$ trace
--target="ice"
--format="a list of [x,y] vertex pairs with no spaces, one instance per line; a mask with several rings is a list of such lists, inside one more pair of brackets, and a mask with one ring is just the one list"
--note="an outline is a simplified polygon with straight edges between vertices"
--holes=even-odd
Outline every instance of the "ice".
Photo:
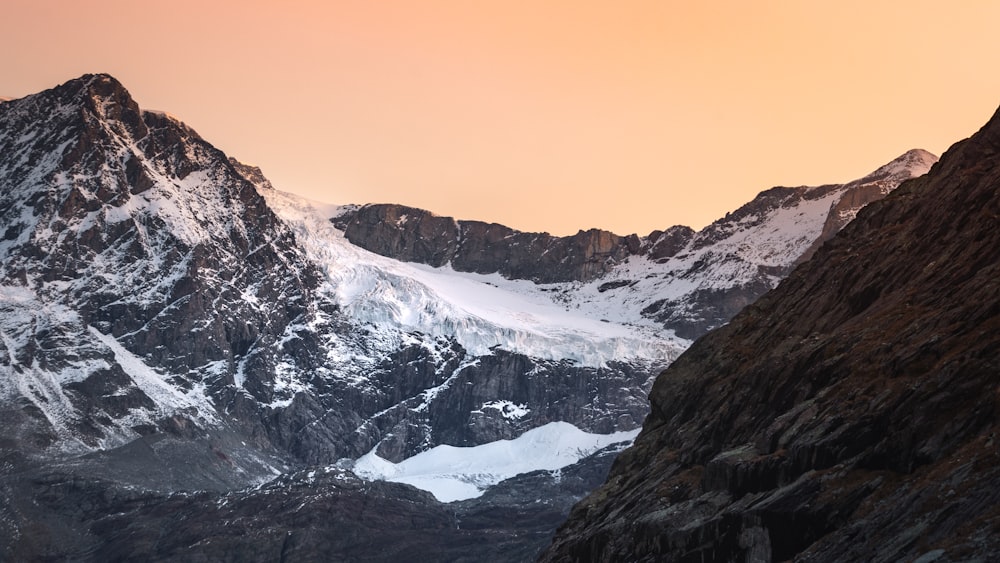
[[[374,254],[351,244],[328,220],[339,212],[337,207],[313,202],[271,189],[259,190],[269,205],[292,229],[309,258],[326,273],[327,291],[346,314],[360,324],[385,332],[386,339],[398,343],[404,333],[420,333],[432,338],[453,337],[473,356],[490,355],[495,347],[544,360],[571,360],[583,366],[603,366],[612,361],[648,361],[665,362],[671,360],[686,346],[686,342],[651,324],[610,322],[595,315],[594,309],[577,309],[554,301],[543,286],[524,280],[508,280],[497,274],[487,275],[457,272],[447,265],[440,268],[401,262]],[[562,284],[568,292],[573,285]]]
[[480,410],[485,409],[493,409],[498,410],[502,417],[508,420],[517,420],[523,418],[531,412],[526,405],[520,404],[516,404],[507,400],[495,400],[483,404]]

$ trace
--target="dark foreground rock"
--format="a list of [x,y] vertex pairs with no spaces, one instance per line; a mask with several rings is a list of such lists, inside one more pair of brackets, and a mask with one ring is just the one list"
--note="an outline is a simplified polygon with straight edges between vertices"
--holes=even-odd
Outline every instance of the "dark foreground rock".
[[7,561],[166,561],[215,562],[336,561],[395,562],[405,561],[504,562],[534,560],[549,542],[558,523],[565,519],[571,506],[604,479],[616,452],[610,449],[558,472],[535,471],[498,484],[482,497],[451,504],[438,503],[430,494],[399,483],[361,481],[348,471],[320,468],[287,474],[264,486],[232,492],[156,492],[101,479],[30,467],[0,478],[0,533],[12,540],[0,545],[0,559]]
[[656,380],[651,396],[652,410],[635,445],[617,459],[606,484],[574,508],[543,561],[988,561],[1000,554],[1000,443],[996,434],[1000,377],[1000,112],[979,133],[953,147],[927,176],[905,183],[881,203],[873,204],[773,291],[743,311],[730,324],[699,340]]

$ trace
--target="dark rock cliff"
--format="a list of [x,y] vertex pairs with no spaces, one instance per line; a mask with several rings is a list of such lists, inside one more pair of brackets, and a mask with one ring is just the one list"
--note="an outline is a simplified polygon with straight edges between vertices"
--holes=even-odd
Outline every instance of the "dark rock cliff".
[[633,447],[619,456],[605,485],[575,507],[543,561],[801,561],[994,560],[1000,549],[1000,445],[996,438],[1000,376],[1000,112],[976,135],[954,146],[926,176],[905,183],[885,200],[871,205],[774,290],[736,316],[731,323],[700,339],[659,377],[650,396],[652,411]]
[[[502,562],[534,560],[549,542],[557,525],[564,519],[572,504],[603,481],[616,451],[610,448],[557,472],[536,471],[501,482],[481,497],[448,504],[438,503],[429,493],[399,483],[363,481],[341,468],[324,467],[288,473],[265,485],[241,490],[184,492],[144,489],[121,485],[102,472],[82,478],[77,468],[55,466],[6,466],[0,477],[0,557],[5,561],[207,561],[218,562],[341,561],[399,562],[406,561]],[[203,469],[218,459],[213,452],[190,450],[190,465],[177,470]],[[127,455],[148,455],[134,450]]]
[[[499,224],[476,221],[459,221],[449,217],[438,216],[425,210],[394,204],[370,204],[353,209],[335,220],[349,241],[376,253],[401,260],[428,264],[436,267],[451,263],[456,270],[480,273],[499,273],[509,278],[530,280],[540,283],[576,281],[589,281],[599,277],[626,257],[639,253],[640,240],[634,235],[623,237],[595,228],[566,237],[557,237],[544,233],[527,233],[514,230]],[[658,249],[659,254],[669,254],[668,246]]]

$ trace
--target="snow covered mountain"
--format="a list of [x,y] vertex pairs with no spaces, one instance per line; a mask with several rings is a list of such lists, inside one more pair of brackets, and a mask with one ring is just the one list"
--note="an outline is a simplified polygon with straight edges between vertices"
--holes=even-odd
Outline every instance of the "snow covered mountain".
[[[567,473],[589,474],[587,453],[635,433],[649,409],[646,398],[654,376],[690,344],[687,338],[718,324],[776,282],[860,205],[862,190],[883,192],[927,168],[933,157],[914,151],[857,183],[816,188],[776,188],[699,233],[679,226],[644,238],[591,231],[566,239],[514,232],[502,226],[445,220],[464,234],[454,246],[412,230],[424,221],[383,216],[399,206],[334,207],[311,202],[275,190],[258,170],[231,159],[167,113],[143,111],[114,77],[90,74],[40,94],[0,103],[0,420],[4,423],[0,490],[11,508],[0,514],[9,538],[21,537],[39,508],[27,501],[42,469],[99,495],[126,495],[118,487],[168,494],[181,490],[210,490],[224,496],[288,472],[308,495],[308,468],[359,465],[359,472],[393,478],[421,466],[423,482],[441,478],[473,486],[464,496],[481,494],[515,472],[556,468],[547,454],[501,467],[495,454],[472,455],[495,467],[433,473],[450,445],[486,452],[542,433],[553,443],[575,443],[574,454],[555,456]],[[361,248],[378,237],[411,254],[387,257]],[[536,478],[569,496],[556,473]],[[421,245],[445,249],[436,261],[422,259]],[[82,551],[96,531],[80,532]],[[261,499],[254,493],[238,497],[251,505]]]
[[[601,433],[638,428],[645,413],[644,395],[652,375],[684,347],[683,341],[660,338],[647,328],[601,322],[542,299],[530,284],[401,264],[347,244],[320,207],[272,189],[257,171],[227,158],[188,127],[163,113],[143,112],[113,78],[99,74],[75,80],[53,90],[0,105],[3,240],[0,244],[0,277],[4,309],[4,404],[21,430],[18,438],[44,452],[80,453],[111,448],[162,429],[162,421],[179,415],[199,428],[225,427],[255,440],[239,454],[253,459],[256,450],[284,459],[284,464],[325,463],[362,455],[376,446],[394,462],[441,443],[471,446],[518,435],[528,429],[558,420]],[[523,406],[525,416],[511,417],[490,406],[500,401]]]

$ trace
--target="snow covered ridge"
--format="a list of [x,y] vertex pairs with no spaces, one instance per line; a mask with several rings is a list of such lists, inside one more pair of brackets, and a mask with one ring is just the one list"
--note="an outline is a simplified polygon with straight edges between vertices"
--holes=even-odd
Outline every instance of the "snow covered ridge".
[[[622,236],[593,229],[589,242],[580,239],[583,231],[571,237],[552,237],[545,233],[524,233],[501,226],[437,216],[433,212],[393,204],[346,206],[333,214],[337,227],[351,243],[397,260],[455,268],[472,280],[475,276],[464,272],[499,273],[492,279],[479,278],[499,287],[510,287],[513,278],[536,281],[534,293],[568,311],[613,323],[670,329],[683,338],[693,339],[728,321],[733,315],[775,285],[855,216],[860,208],[888,194],[903,181],[926,173],[937,157],[923,150],[911,150],[866,176],[852,182],[811,187],[778,187],[763,191],[755,199],[698,232],[680,226],[642,236]],[[600,259],[600,268],[584,267],[592,259]],[[550,263],[552,249],[565,260]],[[513,265],[526,263],[543,264],[542,269]],[[411,242],[417,237],[423,237],[419,248]],[[593,255],[577,248],[584,243]]]
[[513,440],[503,440],[473,447],[438,446],[396,464],[382,459],[372,451],[356,461],[352,470],[360,477],[371,480],[384,480],[409,484],[430,492],[441,502],[451,502],[481,496],[487,488],[516,475],[539,470],[558,471],[612,444],[629,445],[639,433],[639,429],[605,435],[587,433],[566,422],[553,422],[528,431]]
[[[271,209],[289,225],[309,258],[325,272],[328,293],[345,312],[359,323],[384,331],[418,332],[433,337],[453,337],[473,356],[489,355],[495,347],[545,360],[571,360],[583,366],[599,367],[614,361],[669,362],[690,343],[637,317],[610,319],[594,315],[593,309],[575,309],[553,301],[546,288],[525,280],[508,280],[497,274],[486,275],[456,272],[448,266],[438,268],[386,258],[352,245],[330,221],[340,211],[338,206],[317,203],[271,189],[258,189]],[[572,284],[555,284],[568,291]]]
[[[583,366],[602,366],[612,361],[670,361],[691,342],[674,334],[674,327],[698,326],[681,334],[690,338],[724,322],[744,305],[775,285],[828,234],[840,229],[868,201],[850,196],[872,185],[883,196],[906,179],[924,174],[937,158],[926,151],[911,150],[863,178],[847,184],[807,188],[778,188],[762,193],[755,201],[692,236],[683,249],[668,258],[654,260],[642,255],[631,256],[594,281],[538,284],[525,280],[507,279],[500,275],[457,272],[449,265],[437,268],[413,262],[403,262],[371,253],[349,242],[330,220],[357,209],[313,202],[263,186],[257,188],[272,210],[290,226],[311,260],[326,273],[329,292],[344,311],[362,324],[454,338],[474,355],[486,355],[495,347],[545,360],[572,360]],[[839,222],[829,225],[833,213]]]
[[880,181],[890,181],[899,182],[926,174],[938,160],[937,156],[925,150],[919,149],[912,149],[866,176],[847,184],[849,186]]

